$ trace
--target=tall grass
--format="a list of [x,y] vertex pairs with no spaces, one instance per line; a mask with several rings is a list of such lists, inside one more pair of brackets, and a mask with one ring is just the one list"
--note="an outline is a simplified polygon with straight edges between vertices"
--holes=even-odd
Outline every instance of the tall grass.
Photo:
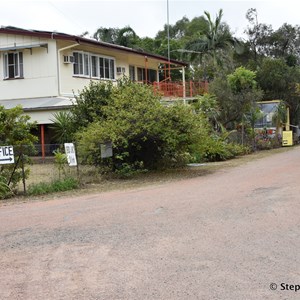
[[33,184],[28,187],[27,194],[30,195],[40,195],[57,192],[65,191],[75,189],[79,187],[79,183],[78,182],[75,178],[71,177],[67,177],[67,178],[59,180],[55,180],[49,183],[42,182],[37,184]]

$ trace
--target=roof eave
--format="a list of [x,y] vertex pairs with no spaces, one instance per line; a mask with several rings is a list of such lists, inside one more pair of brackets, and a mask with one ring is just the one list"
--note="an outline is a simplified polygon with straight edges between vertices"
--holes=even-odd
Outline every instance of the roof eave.
[[166,57],[155,54],[142,51],[135,49],[122,46],[103,42],[89,39],[73,35],[66,34],[57,32],[49,32],[32,30],[28,30],[16,28],[13,27],[9,28],[4,27],[0,29],[0,33],[12,34],[30,36],[34,36],[44,38],[59,40],[63,40],[74,41],[80,44],[94,45],[126,52],[130,53],[134,53],[138,55],[147,56],[147,57],[157,59],[165,63],[169,63],[179,65],[183,67],[187,67],[188,63],[171,59],[170,60]]

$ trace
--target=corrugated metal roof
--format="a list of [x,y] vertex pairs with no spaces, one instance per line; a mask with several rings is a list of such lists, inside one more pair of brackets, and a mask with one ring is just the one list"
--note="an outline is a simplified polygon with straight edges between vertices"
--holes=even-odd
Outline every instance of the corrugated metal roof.
[[[19,35],[34,36],[53,39],[74,41],[83,44],[93,45],[100,46],[112,49],[114,49],[126,52],[133,53],[151,58],[157,59],[165,63],[168,63],[168,58],[163,56],[147,52],[141,49],[136,49],[130,48],[115,44],[112,44],[104,42],[73,35],[57,32],[53,32],[37,30],[28,30],[11,26],[2,26],[0,29],[0,33],[13,34]],[[173,64],[183,66],[188,66],[188,62],[179,61],[174,59],[170,59],[170,63]]]
[[39,44],[23,45],[16,46],[4,47],[0,48],[0,51],[14,51],[20,49],[29,49],[41,47],[46,48],[48,48],[48,44],[46,43],[39,43]]
[[65,108],[65,109],[70,107],[73,103],[74,99],[65,97],[45,97],[41,98],[29,98],[25,99],[5,100],[0,100],[0,105],[4,106],[7,110],[8,109],[18,106],[16,105],[20,105],[23,107],[24,111],[40,111],[61,109]]

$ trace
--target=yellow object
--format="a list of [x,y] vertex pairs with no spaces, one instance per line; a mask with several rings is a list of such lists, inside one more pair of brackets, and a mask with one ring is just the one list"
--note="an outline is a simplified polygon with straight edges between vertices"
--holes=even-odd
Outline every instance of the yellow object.
[[291,131],[283,131],[282,140],[282,146],[292,146],[293,144],[293,132]]

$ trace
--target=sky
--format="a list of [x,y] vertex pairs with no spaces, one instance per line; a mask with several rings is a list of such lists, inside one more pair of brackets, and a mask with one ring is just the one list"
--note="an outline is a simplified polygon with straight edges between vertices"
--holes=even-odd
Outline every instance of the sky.
[[300,24],[299,12],[300,8],[300,1],[294,0],[277,1],[279,0],[252,1],[240,0],[235,1],[223,0],[216,1],[198,0],[105,0],[84,1],[58,0],[47,1],[41,0],[30,1],[22,0],[17,1],[13,0],[6,1],[0,0],[1,5],[0,14],[0,26],[13,26],[27,29],[31,29],[62,32],[75,35],[79,35],[88,30],[91,37],[98,27],[115,27],[120,28],[130,25],[140,37],[154,37],[159,30],[162,30],[167,21],[167,13],[169,10],[169,23],[174,24],[184,16],[190,19],[203,15],[204,11],[208,11],[214,19],[219,10],[223,8],[223,19],[229,26],[236,37],[243,37],[243,33],[247,26],[248,22],[245,17],[246,13],[249,8],[256,8],[258,13],[258,22],[272,25],[273,29],[279,28],[282,24],[287,23],[294,26]]

